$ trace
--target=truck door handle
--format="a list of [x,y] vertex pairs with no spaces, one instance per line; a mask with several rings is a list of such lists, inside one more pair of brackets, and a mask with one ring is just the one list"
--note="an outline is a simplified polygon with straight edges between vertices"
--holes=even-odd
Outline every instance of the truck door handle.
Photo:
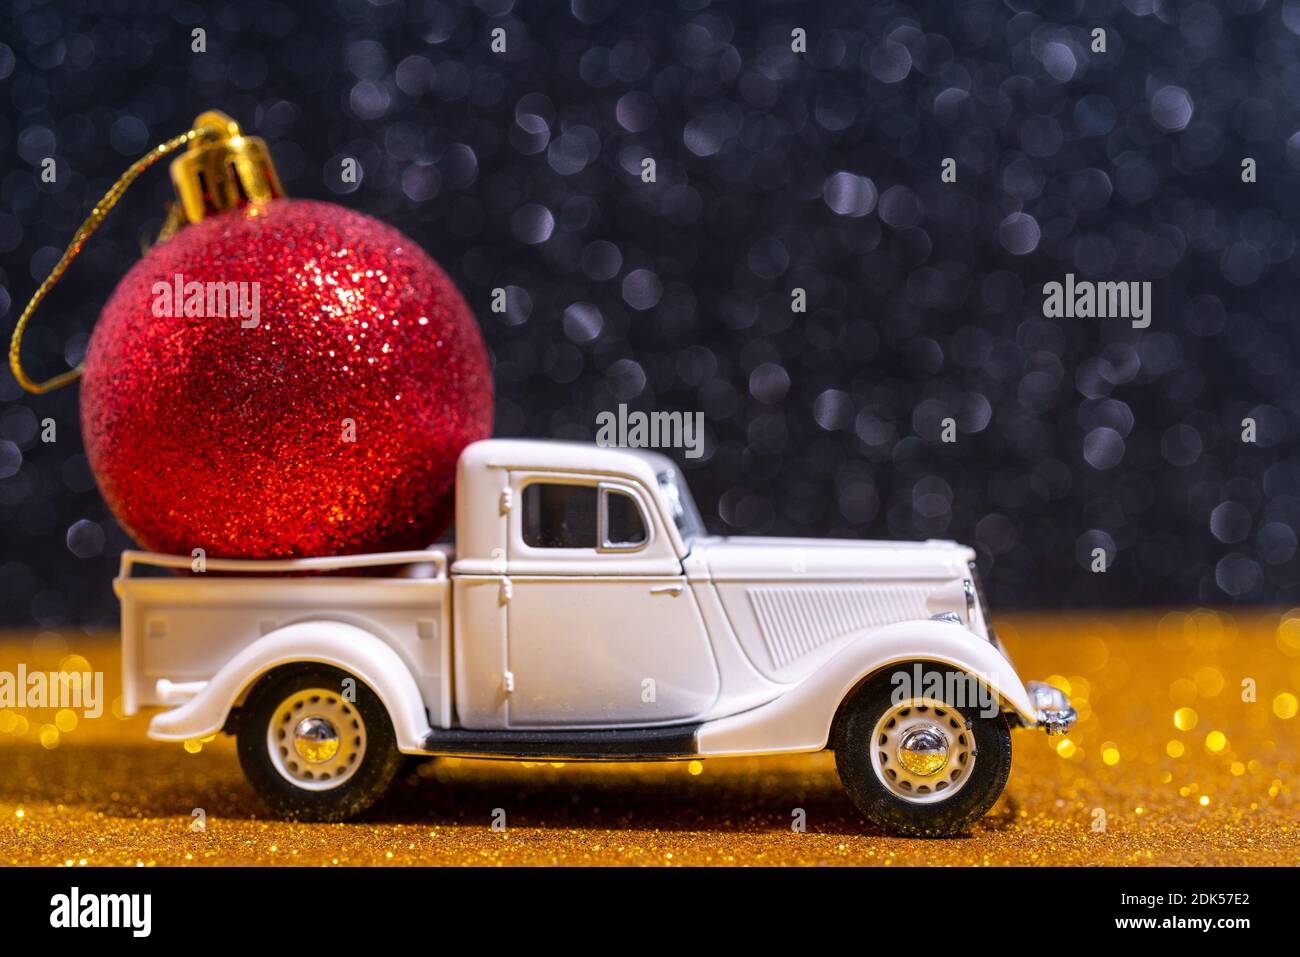
[[676,584],[652,587],[650,590],[651,595],[666,594],[677,596],[683,591],[683,584],[678,583]]

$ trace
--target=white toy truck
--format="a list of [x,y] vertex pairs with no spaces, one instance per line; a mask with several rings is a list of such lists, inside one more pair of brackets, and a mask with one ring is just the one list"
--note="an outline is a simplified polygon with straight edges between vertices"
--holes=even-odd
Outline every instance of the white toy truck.
[[277,813],[300,820],[337,821],[358,815],[385,792],[406,755],[566,760],[669,760],[833,750],[845,790],[867,818],[891,832],[937,837],[964,831],[994,804],[1009,775],[1013,726],[1068,731],[1075,713],[1057,688],[1021,681],[989,624],[970,549],[951,542],[902,543],[709,537],[675,466],[657,453],[545,441],[487,440],[466,447],[458,464],[455,549],[278,561],[220,560],[126,552],[115,587],[121,600],[125,711],[165,705],[150,723],[149,736],[171,742],[234,733],[243,770],[261,797]]

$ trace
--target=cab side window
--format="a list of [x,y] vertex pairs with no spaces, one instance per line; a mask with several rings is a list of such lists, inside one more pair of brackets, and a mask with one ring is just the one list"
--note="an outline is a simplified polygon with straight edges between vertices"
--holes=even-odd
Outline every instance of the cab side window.
[[647,532],[640,509],[632,496],[624,492],[613,489],[602,489],[601,493],[604,498],[602,547],[610,548],[635,549],[647,541]]
[[522,533],[525,545],[535,548],[595,548],[597,544],[597,489],[592,486],[535,482],[527,485],[523,491]]

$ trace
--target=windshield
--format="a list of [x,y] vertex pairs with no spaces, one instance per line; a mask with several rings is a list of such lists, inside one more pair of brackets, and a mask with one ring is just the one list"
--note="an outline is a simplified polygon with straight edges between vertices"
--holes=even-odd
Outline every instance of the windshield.
[[692,538],[703,536],[707,533],[689,490],[682,481],[674,469],[669,469],[657,474],[657,480],[671,516],[684,542],[688,543]]

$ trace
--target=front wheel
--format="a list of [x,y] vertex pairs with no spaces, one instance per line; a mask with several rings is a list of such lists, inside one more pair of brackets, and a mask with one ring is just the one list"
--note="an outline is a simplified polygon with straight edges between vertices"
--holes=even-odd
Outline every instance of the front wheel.
[[301,665],[274,672],[256,684],[240,712],[236,747],[245,776],[266,804],[279,815],[301,821],[343,821],[360,814],[384,794],[402,764],[391,722],[383,704],[367,686],[344,672],[324,665]]
[[[920,837],[944,837],[964,833],[992,807],[1007,783],[1012,755],[1010,730],[994,699],[985,694],[967,704],[954,690],[979,687],[971,676],[930,666],[885,672],[870,679],[847,700],[836,720],[832,738],[837,768],[847,793],[865,817],[888,831]],[[923,678],[918,689],[896,679],[899,674]],[[919,689],[944,689],[937,696]]]

